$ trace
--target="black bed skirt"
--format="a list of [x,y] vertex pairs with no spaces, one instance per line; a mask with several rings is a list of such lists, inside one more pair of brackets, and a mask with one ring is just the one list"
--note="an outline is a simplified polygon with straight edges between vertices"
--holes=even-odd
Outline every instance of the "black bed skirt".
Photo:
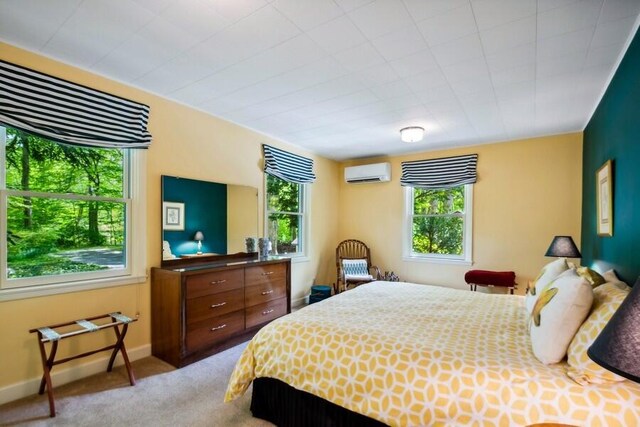
[[267,378],[257,378],[253,382],[251,409],[253,416],[269,421],[280,427],[310,427],[317,426],[328,427],[355,426],[370,427],[386,426],[383,423],[360,414],[353,412],[306,392],[298,390],[277,379]]

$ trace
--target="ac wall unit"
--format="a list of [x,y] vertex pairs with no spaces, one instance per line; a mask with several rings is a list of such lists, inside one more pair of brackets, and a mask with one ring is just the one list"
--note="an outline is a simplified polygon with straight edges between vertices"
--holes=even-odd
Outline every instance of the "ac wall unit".
[[384,163],[380,163],[357,166],[349,167],[345,167],[344,173],[345,175],[345,181],[348,183],[359,183],[382,182],[390,181],[391,177],[391,166],[389,162]]

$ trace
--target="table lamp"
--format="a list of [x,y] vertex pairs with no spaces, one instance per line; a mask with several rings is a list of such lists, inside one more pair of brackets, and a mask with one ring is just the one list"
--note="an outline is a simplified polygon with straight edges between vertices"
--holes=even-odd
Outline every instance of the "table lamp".
[[201,255],[202,253],[202,245],[201,241],[204,240],[204,236],[202,232],[201,231],[197,231],[195,234],[194,239],[198,241],[197,251],[197,255]]
[[640,331],[638,327],[640,320],[640,276],[631,291],[619,307],[605,327],[587,351],[588,356],[595,362],[605,368],[621,376],[636,382],[640,382]]
[[550,245],[544,256],[553,257],[576,258],[581,258],[581,254],[574,242],[571,236],[555,236]]

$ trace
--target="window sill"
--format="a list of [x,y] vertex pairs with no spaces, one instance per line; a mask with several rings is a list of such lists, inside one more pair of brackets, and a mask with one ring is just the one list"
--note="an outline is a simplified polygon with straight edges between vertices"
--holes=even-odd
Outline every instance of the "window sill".
[[306,262],[310,261],[310,259],[307,255],[299,254],[279,254],[277,255],[270,255],[271,257],[282,258],[287,258],[291,259],[291,262],[294,263]]
[[402,261],[415,262],[430,263],[439,264],[462,265],[469,266],[473,265],[473,261],[469,260],[461,259],[449,258],[431,257],[407,256],[403,256]]
[[147,276],[128,276],[124,277],[117,277],[102,279],[97,279],[58,284],[43,285],[15,288],[10,288],[0,289],[0,302],[38,297],[89,290],[143,283],[147,280]]

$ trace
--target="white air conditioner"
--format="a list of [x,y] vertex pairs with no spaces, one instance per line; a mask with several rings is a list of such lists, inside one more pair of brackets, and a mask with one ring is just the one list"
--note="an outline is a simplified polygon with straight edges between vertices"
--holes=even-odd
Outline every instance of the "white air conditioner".
[[391,166],[389,162],[384,163],[380,163],[357,166],[350,167],[346,167],[344,171],[345,179],[346,183],[359,183],[382,182],[390,181],[391,177]]

